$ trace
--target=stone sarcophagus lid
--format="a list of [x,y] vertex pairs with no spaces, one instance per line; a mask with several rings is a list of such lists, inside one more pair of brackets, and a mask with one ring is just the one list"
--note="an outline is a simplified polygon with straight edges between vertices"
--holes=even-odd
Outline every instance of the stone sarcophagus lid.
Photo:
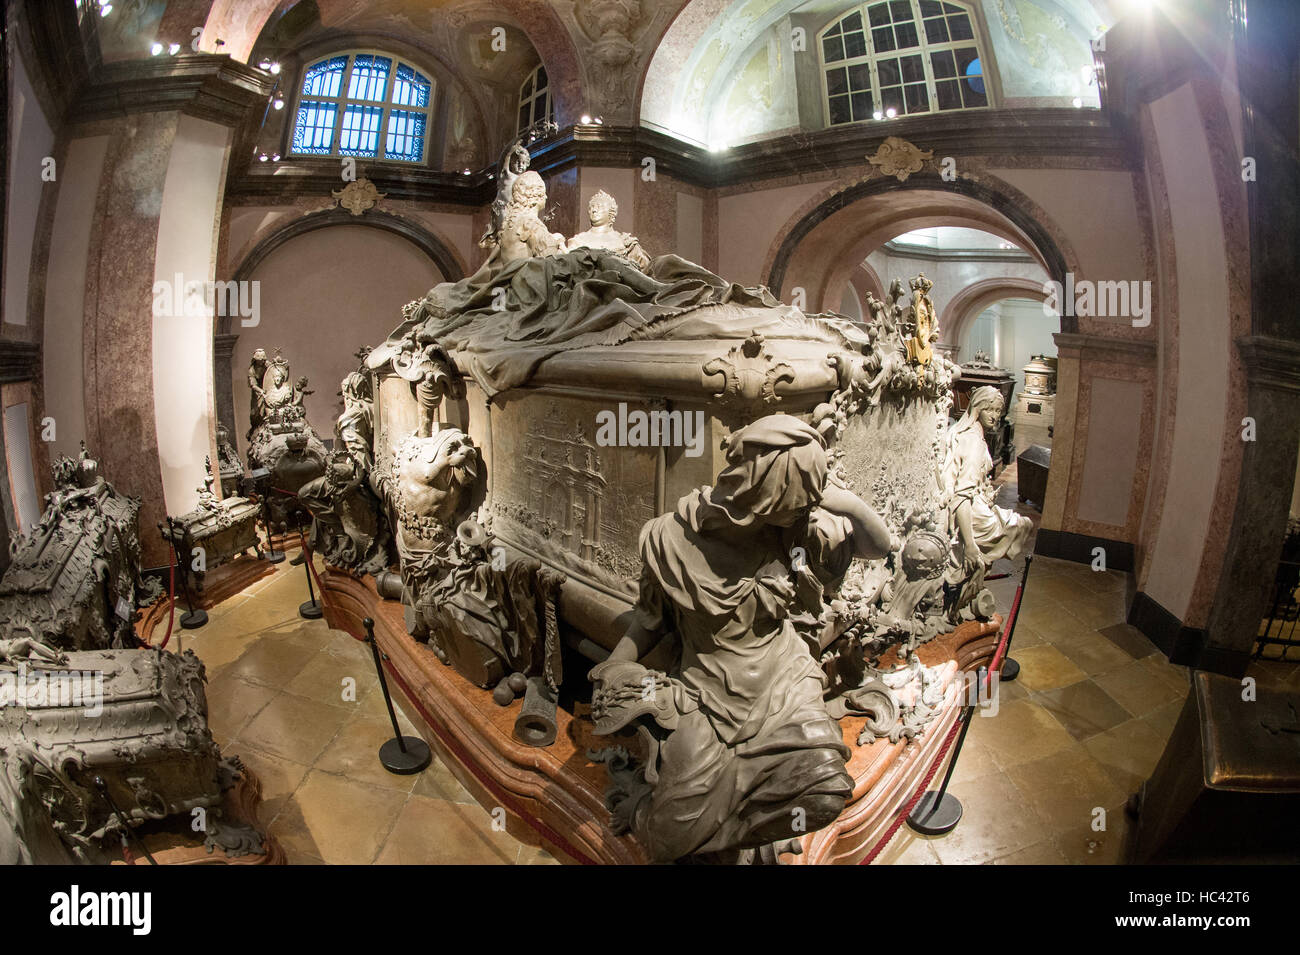
[[219,804],[240,773],[239,762],[223,758],[208,729],[203,665],[191,650],[179,655],[152,649],[72,652],[55,661],[38,655],[0,659],[0,743],[5,764],[0,784],[0,862],[103,862],[121,845],[121,817],[132,827],[181,815],[187,829],[195,808],[207,814],[208,842],[232,853],[261,852],[262,838],[250,829],[221,824]]
[[207,484],[200,491],[200,502],[194,510],[158,525],[164,541],[175,547],[180,560],[190,565],[192,553],[202,548],[204,570],[197,572],[198,585],[201,590],[204,574],[240,555],[259,548],[256,525],[259,509],[255,503],[243,497],[229,497],[218,500],[212,492],[211,468],[209,464]]
[[37,639],[63,650],[87,650],[134,645],[132,623],[137,603],[139,548],[137,521],[141,501],[120,494],[98,475],[98,467],[83,446],[79,462],[65,457],[54,464],[55,489],[47,498],[47,508],[29,535],[17,537],[10,543],[11,563],[0,582],[0,620],[4,621],[4,637]]

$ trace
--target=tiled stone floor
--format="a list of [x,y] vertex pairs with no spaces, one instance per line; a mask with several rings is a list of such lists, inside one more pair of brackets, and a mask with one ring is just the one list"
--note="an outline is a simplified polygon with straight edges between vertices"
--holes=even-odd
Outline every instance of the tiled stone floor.
[[[903,826],[879,861],[933,864],[1112,863],[1118,861],[1127,824],[1124,802],[1154,768],[1188,690],[1186,670],[1167,663],[1146,638],[1123,622],[1125,574],[1041,557],[1035,558],[1011,654],[1023,666],[1019,680],[1001,686],[996,715],[976,715],[950,786],[965,808],[961,824],[945,837],[923,837]],[[347,635],[299,618],[296,608],[306,598],[303,570],[283,562],[273,575],[211,611],[208,626],[178,637],[208,665],[210,724],[225,752],[239,755],[263,780],[262,822],[284,844],[291,863],[553,863],[551,856],[492,828],[492,820],[439,761],[416,777],[391,776],[377,763],[377,749],[392,734],[367,648]],[[1004,615],[1010,606],[1022,561],[995,566],[1014,575],[990,584]],[[1015,506],[1014,472],[1003,477],[1000,504]],[[344,699],[344,680],[355,680],[355,701]],[[1105,830],[1093,830],[1099,809],[1104,811]]]
[[[224,753],[239,756],[260,778],[264,789],[259,821],[284,845],[290,864],[533,864],[554,862],[547,852],[524,845],[506,832],[494,830],[491,817],[438,760],[416,777],[390,775],[377,761],[378,748],[393,735],[368,648],[343,632],[330,630],[322,620],[301,620],[297,606],[307,598],[304,571],[285,562],[270,576],[210,611],[208,625],[196,631],[175,631],[169,649],[191,648],[207,667],[210,726]],[[416,731],[399,709],[399,720],[408,734]],[[345,685],[356,687],[346,699]]]

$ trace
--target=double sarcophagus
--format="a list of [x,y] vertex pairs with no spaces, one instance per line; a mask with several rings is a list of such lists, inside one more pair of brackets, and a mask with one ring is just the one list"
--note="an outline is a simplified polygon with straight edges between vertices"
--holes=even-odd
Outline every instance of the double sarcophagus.
[[[540,746],[555,738],[553,716],[562,681],[577,700],[590,696],[590,732],[617,741],[590,756],[608,767],[612,831],[633,833],[652,860],[773,858],[789,848],[794,817],[810,832],[834,822],[854,790],[846,732],[860,744],[915,737],[951,699],[952,662],[929,668],[911,651],[962,621],[993,615],[983,572],[1024,538],[993,505],[981,425],[995,411],[996,393],[977,392],[961,421],[949,428],[953,365],[931,349],[938,334],[927,279],[893,283],[886,301],[869,298],[870,322],[802,313],[760,288],[743,288],[672,254],[650,259],[632,237],[613,231],[614,201],[600,192],[590,200],[591,230],[569,239],[548,232],[536,213],[545,204],[545,184],[525,165],[502,184],[500,224],[489,232],[490,258],[473,277],[437,286],[404,310],[404,321],[383,344],[364,353],[365,396],[344,413],[359,426],[368,484],[391,520],[409,631],[442,659],[505,706],[527,688],[514,737]],[[585,680],[560,668],[560,643],[587,660]],[[862,732],[838,724],[852,714]]]

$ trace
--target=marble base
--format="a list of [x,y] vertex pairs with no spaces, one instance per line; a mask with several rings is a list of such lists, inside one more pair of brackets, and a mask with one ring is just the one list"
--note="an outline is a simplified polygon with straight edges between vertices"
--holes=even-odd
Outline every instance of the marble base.
[[[361,579],[331,568],[322,575],[326,619],[330,626],[359,637],[364,634],[362,619],[371,616],[392,692],[429,745],[484,808],[505,810],[506,830],[524,842],[544,847],[563,862],[593,864],[645,864],[648,858],[633,836],[613,834],[604,800],[607,778],[605,767],[586,758],[587,749],[616,742],[635,749],[635,738],[595,737],[584,707],[557,711],[558,735],[553,745],[538,749],[514,740],[513,731],[521,701],[502,708],[491,701],[491,692],[473,686],[406,633],[400,602],[380,599],[371,577]],[[838,820],[831,826],[803,837],[803,854],[784,857],[793,864],[854,864],[864,858],[917,788],[962,707],[960,674],[990,660],[1002,621],[997,617],[992,623],[968,623],[924,646],[918,653],[927,666],[955,660],[943,709],[917,741],[856,746],[863,717],[842,719],[844,739],[854,751],[848,768],[855,781],[853,796]]]

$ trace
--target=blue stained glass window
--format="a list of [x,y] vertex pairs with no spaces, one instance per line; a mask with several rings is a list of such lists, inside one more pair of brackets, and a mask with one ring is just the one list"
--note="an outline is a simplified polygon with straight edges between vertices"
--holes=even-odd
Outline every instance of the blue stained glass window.
[[431,82],[416,70],[405,64],[399,64],[394,85],[392,100],[393,104],[427,109],[431,88]]
[[367,54],[359,54],[355,57],[349,82],[347,99],[383,102],[386,97],[387,80],[391,69],[392,61],[388,58]]
[[427,120],[426,114],[401,110],[393,110],[389,116],[385,154],[387,158],[411,161],[417,161],[422,157]]
[[292,143],[295,152],[310,154],[328,154],[332,152],[334,126],[338,108],[336,103],[303,101],[299,108]]
[[423,162],[433,96],[433,80],[411,66],[379,53],[362,52],[330,56],[305,68],[290,148],[293,153],[311,155],[337,155],[419,163]]
[[338,97],[348,58],[344,56],[330,58],[313,65],[305,71],[302,95],[306,96],[332,98]]

